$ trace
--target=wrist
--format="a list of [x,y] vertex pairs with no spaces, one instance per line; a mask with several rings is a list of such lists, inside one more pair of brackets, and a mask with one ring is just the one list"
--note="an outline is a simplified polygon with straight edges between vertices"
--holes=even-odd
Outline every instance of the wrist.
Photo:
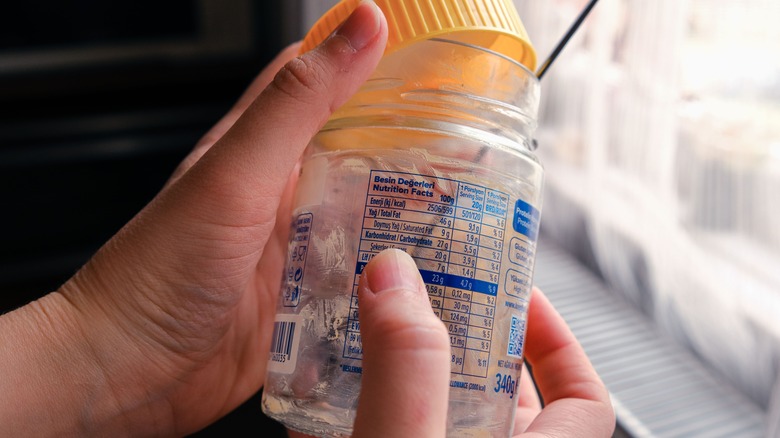
[[[89,300],[72,279],[63,288],[0,318],[0,369],[4,375],[0,383],[0,436],[65,436],[142,434],[153,435],[172,431],[172,413],[159,381],[164,379],[147,365],[155,361],[124,333],[122,325],[96,302]],[[139,369],[135,363],[145,363],[146,367]]]
[[0,382],[0,435],[11,436],[22,434],[37,435],[67,435],[88,433],[93,426],[94,415],[90,412],[90,401],[101,399],[100,393],[106,385],[104,372],[90,359],[90,345],[81,332],[76,310],[62,294],[55,292],[0,318],[0,366],[5,377]]

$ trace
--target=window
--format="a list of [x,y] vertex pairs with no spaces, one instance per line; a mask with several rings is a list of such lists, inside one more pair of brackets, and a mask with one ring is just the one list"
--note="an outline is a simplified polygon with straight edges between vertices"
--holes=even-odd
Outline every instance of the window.
[[[572,41],[544,79],[538,152],[546,168],[546,189],[542,231],[568,246],[569,250],[588,258],[605,279],[678,341],[686,345],[763,407],[768,406],[780,366],[780,213],[780,44],[780,3],[773,0],[657,0],[650,2],[614,0],[598,4],[588,24]],[[547,56],[584,4],[582,0],[515,1],[541,59]]]

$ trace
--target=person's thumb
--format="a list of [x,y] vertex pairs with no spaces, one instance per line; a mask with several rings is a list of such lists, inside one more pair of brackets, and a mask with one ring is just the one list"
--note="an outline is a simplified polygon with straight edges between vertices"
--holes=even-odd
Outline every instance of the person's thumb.
[[421,277],[413,259],[404,252],[392,249],[380,253],[367,264],[361,276],[358,294],[360,330],[363,346],[363,375],[354,432],[354,437],[445,437],[450,367],[450,350],[449,339],[445,326],[433,312]]
[[290,61],[279,71],[271,82],[222,137],[181,179],[187,193],[196,193],[200,209],[197,220],[201,222],[226,224],[233,227],[253,224],[272,223],[276,207],[290,175],[306,146],[335,110],[350,98],[373,72],[383,53],[387,37],[387,25],[381,10],[372,2],[362,2],[352,13],[324,42],[314,49]]

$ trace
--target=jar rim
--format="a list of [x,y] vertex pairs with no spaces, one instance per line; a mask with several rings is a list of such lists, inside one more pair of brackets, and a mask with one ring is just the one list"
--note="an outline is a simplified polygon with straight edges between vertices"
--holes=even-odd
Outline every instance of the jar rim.
[[539,78],[527,66],[508,56],[485,47],[447,38],[436,37],[426,40],[430,41],[456,45],[481,51],[501,58],[518,67],[534,81],[536,85],[540,85]]

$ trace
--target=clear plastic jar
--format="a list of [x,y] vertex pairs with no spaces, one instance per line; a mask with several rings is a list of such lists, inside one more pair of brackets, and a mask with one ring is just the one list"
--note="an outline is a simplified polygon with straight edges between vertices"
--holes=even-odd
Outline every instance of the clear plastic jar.
[[445,322],[451,338],[451,379],[448,436],[510,436],[512,429],[539,221],[543,168],[532,153],[531,141],[539,99],[539,82],[524,66],[500,54],[459,42],[431,38],[386,55],[371,78],[353,99],[339,109],[307,148],[296,192],[287,263],[285,268],[263,400],[263,411],[293,429],[313,435],[351,434],[360,386],[362,350],[358,318],[357,285],[361,270],[374,255],[386,248],[399,248],[413,256],[423,276],[435,312]]

